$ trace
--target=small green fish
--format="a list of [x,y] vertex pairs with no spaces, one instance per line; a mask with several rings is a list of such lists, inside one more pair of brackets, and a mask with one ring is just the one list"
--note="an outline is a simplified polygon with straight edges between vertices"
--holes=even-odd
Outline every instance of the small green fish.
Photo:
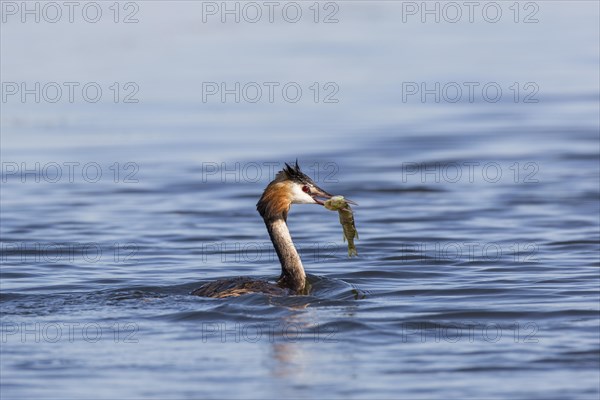
[[355,225],[353,213],[348,203],[343,196],[333,196],[332,198],[324,202],[324,207],[333,211],[338,211],[340,222],[343,228],[344,240],[348,242],[348,253],[349,257],[356,256],[358,255],[356,248],[354,244],[354,238],[358,239],[358,234]]

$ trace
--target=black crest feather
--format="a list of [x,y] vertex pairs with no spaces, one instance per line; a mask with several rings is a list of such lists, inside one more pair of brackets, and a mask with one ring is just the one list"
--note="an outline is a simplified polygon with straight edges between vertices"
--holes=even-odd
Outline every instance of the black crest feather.
[[299,166],[297,159],[296,160],[294,167],[287,163],[285,163],[285,168],[284,166],[283,171],[286,175],[288,179],[301,183],[312,183],[312,180],[306,175],[302,172]]

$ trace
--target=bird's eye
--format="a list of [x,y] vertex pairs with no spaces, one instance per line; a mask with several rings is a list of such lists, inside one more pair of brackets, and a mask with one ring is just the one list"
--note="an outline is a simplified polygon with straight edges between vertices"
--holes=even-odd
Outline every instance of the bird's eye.
[[310,193],[310,190],[309,186],[305,185],[302,187],[302,191],[306,193]]

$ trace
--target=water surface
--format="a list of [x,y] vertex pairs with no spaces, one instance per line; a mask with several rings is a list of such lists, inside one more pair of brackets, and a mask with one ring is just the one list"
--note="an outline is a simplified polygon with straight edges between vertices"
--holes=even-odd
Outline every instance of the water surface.
[[[139,24],[22,24],[10,21],[2,25],[2,81],[138,82],[140,89],[138,104],[67,102],[53,104],[11,101],[2,104],[1,282],[2,338],[2,398],[597,398],[599,391],[599,244],[598,5],[591,2],[539,2],[539,23],[423,23],[403,20],[400,2],[339,2],[339,24],[289,23],[229,24],[203,23],[199,2],[140,2]],[[316,206],[294,205],[287,221],[313,285],[312,295],[273,299],[259,294],[224,300],[193,297],[188,293],[208,280],[244,275],[275,279],[280,269],[255,203],[276,170],[296,159],[322,188],[357,201],[358,257],[349,260],[336,214]],[[295,81],[306,87],[316,81],[338,83],[339,103],[288,102],[260,103],[202,102],[201,84],[207,81]],[[497,82],[507,93],[496,103],[463,100],[456,103],[402,99],[402,82]],[[515,102],[508,86],[533,82],[540,88],[535,103]],[[34,170],[39,162],[38,173],[22,174],[22,162]],[[76,163],[72,180],[64,163]],[[57,180],[53,162],[64,174]]]

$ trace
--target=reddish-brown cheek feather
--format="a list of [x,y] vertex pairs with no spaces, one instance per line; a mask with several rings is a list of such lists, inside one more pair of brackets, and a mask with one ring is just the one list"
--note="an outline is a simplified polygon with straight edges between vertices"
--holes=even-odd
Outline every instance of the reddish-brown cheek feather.
[[263,196],[263,200],[268,204],[269,214],[274,215],[282,215],[286,214],[289,210],[291,202],[288,196],[289,190],[285,183],[276,183],[266,190]]

